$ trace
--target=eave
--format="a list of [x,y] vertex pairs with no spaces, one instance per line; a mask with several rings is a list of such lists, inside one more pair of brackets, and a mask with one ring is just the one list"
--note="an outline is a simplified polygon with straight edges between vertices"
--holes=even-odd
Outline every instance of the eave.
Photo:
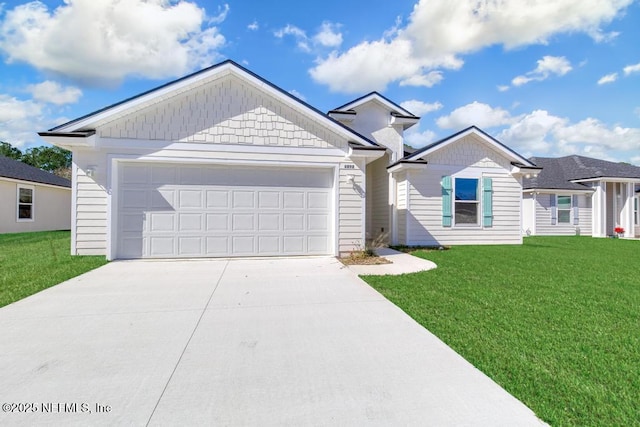
[[424,160],[417,160],[413,161],[407,160],[400,160],[387,167],[387,173],[396,173],[401,171],[408,170],[422,169],[428,165],[428,162]]
[[563,193],[586,194],[591,194],[596,190],[585,188],[584,190],[576,189],[552,188],[531,188],[529,189],[523,189],[523,193]]
[[44,139],[47,143],[69,149],[82,147],[91,148],[95,147],[96,143],[96,130],[88,130],[86,131],[60,132],[54,132],[50,131],[44,132],[38,132],[38,135]]

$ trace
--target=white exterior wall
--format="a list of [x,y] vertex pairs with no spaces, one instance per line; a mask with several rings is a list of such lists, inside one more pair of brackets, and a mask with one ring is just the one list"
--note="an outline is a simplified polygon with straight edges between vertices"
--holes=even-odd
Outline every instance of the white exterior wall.
[[[578,225],[574,225],[574,214],[572,208],[570,223],[561,223],[551,224],[551,199],[555,195],[548,193],[535,194],[535,234],[551,236],[554,235],[577,235],[576,228],[579,228],[580,235],[592,235],[592,218],[591,197],[582,194],[578,196],[579,221]],[[571,195],[567,193],[556,193],[562,195]]]
[[389,184],[389,177],[386,168],[388,164],[388,154],[367,165],[367,232],[366,234],[368,239],[375,239],[382,234],[390,235],[390,225]]
[[531,235],[535,235],[535,204],[534,195],[530,193],[525,193],[527,194],[523,194],[522,209],[522,231],[524,236]]
[[[71,189],[62,187],[44,185],[27,181],[0,178],[0,233],[9,233],[60,230],[69,230],[71,225]],[[33,221],[17,221],[17,189],[19,185],[33,188]]]
[[[521,221],[521,208],[522,188],[521,181],[510,174],[510,160],[477,139],[472,134],[433,153],[425,158],[429,163],[422,169],[416,169],[407,171],[408,187],[407,246],[424,245],[507,244],[522,244]],[[493,227],[473,226],[460,226],[442,227],[442,214],[441,179],[445,175],[477,178],[488,177],[492,178],[493,193],[492,197],[493,209]],[[482,225],[482,205],[479,209],[479,221]],[[478,197],[482,201],[482,193]]]
[[391,161],[399,160],[403,155],[403,132],[400,126],[389,126],[390,114],[388,108],[374,101],[355,107],[356,114],[354,120],[346,124],[359,133],[372,139],[379,144],[388,148],[395,154],[391,156]]
[[397,207],[397,239],[399,245],[407,245],[407,228],[408,206],[408,183],[405,172],[398,174],[396,181],[397,183],[396,203]]
[[[74,151],[75,224],[72,228],[72,253],[80,255],[108,255],[115,253],[109,244],[115,234],[111,227],[115,214],[112,199],[115,171],[119,161],[133,160],[167,162],[184,162],[272,166],[279,167],[306,165],[338,168],[336,223],[337,231],[336,252],[345,253],[364,246],[365,183],[364,164],[356,164],[345,157],[348,147],[346,139],[252,87],[236,79],[225,79],[209,87],[199,88],[196,93],[183,93],[133,115],[105,124],[97,129],[97,149],[79,149]],[[355,186],[347,182],[347,175],[355,175]],[[89,177],[86,172],[89,167],[95,169],[94,177]]]

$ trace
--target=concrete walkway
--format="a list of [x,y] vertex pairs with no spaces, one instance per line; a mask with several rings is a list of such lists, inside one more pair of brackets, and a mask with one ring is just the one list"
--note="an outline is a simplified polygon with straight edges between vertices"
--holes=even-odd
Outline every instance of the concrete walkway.
[[390,264],[368,265],[352,265],[348,266],[350,270],[359,275],[397,275],[430,270],[436,268],[436,264],[430,261],[388,248],[380,248],[375,251],[380,256],[386,258],[391,262]]
[[311,258],[254,260],[142,261],[114,262],[16,303],[0,309],[0,398],[4,412],[0,412],[0,425],[157,425],[302,426],[345,425],[532,426],[541,424],[532,412],[333,258]]

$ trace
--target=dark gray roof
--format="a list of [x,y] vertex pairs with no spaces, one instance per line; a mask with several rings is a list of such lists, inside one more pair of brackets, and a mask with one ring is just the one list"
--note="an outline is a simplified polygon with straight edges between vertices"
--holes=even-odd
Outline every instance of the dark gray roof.
[[533,157],[528,160],[543,168],[537,178],[523,179],[523,185],[524,189],[531,189],[535,188],[548,189],[584,190],[590,188],[584,185],[570,182],[574,180],[609,177],[618,178],[633,178],[640,179],[640,167],[622,163],[618,163],[576,155],[566,156],[567,157],[555,158]]
[[37,168],[4,156],[0,156],[0,177],[3,177],[33,182],[46,184],[63,187],[71,188],[71,181],[67,179],[63,178]]

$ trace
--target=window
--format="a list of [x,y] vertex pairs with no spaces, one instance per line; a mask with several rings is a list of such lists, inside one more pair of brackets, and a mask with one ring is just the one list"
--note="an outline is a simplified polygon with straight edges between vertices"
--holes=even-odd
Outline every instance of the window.
[[454,216],[456,225],[463,224],[467,224],[478,225],[478,220],[479,201],[478,198],[478,179],[464,178],[455,178],[455,207]]
[[33,207],[34,191],[33,187],[21,186],[17,186],[17,221],[32,221],[34,217]]
[[558,224],[563,223],[567,224],[570,223],[571,217],[571,211],[572,205],[571,196],[562,196],[558,195],[557,198],[557,212]]

